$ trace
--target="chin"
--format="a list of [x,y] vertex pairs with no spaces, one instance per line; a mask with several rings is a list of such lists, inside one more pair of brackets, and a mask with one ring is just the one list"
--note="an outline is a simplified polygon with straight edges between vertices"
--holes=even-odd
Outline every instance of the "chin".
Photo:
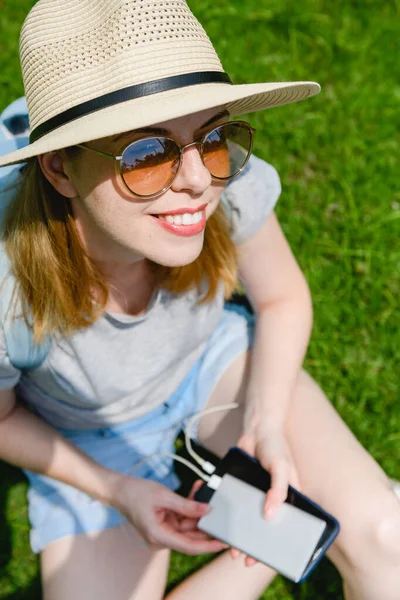
[[147,256],[147,258],[160,265],[167,267],[182,267],[195,261],[199,256],[203,247],[203,243],[194,245],[196,247],[188,248],[182,247],[179,249],[166,249],[165,252],[153,253]]

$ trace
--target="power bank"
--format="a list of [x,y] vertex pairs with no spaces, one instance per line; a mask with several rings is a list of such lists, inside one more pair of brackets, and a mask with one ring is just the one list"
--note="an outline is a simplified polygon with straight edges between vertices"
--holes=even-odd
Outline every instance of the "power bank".
[[302,576],[326,527],[326,522],[289,504],[283,504],[272,520],[266,520],[263,515],[263,508],[266,493],[226,473],[211,500],[209,513],[200,519],[198,528],[238,549],[275,569],[293,581],[298,582]]
[[296,583],[303,581],[307,578],[322,558],[338,534],[340,527],[337,520],[309,498],[289,485],[288,496],[275,518],[267,521],[263,515],[263,507],[266,493],[270,487],[270,475],[256,459],[234,446],[217,464],[215,472],[210,482],[204,484],[195,494],[196,501],[209,502],[212,510],[199,521],[199,528],[275,569]]

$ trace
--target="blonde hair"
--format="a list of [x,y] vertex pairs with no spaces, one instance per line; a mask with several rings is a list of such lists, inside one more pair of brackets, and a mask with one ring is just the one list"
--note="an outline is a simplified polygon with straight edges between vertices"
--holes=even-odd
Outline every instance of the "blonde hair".
[[[8,209],[3,226],[3,237],[16,282],[15,293],[21,304],[22,313],[27,323],[31,323],[35,340],[39,341],[58,332],[64,335],[70,335],[80,329],[88,327],[104,312],[108,297],[107,283],[102,273],[87,255],[81,243],[73,215],[70,201],[55,190],[43,175],[38,160],[34,157],[23,169],[21,184],[15,197]],[[206,226],[204,245],[201,253],[195,261],[185,266],[168,268],[152,263],[158,285],[174,293],[182,293],[194,287],[201,293],[206,281],[208,289],[200,296],[199,303],[214,300],[221,282],[227,299],[237,287],[237,254],[229,233],[229,226],[221,204],[209,219]]]

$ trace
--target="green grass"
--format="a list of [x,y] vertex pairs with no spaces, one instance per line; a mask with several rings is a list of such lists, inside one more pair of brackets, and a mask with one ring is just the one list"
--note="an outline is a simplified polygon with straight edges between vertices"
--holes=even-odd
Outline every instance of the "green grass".
[[[301,0],[191,0],[190,5],[205,26],[217,48],[226,69],[236,83],[259,81],[314,79],[322,84],[322,93],[314,99],[249,116],[250,123],[257,129],[255,152],[276,166],[283,180],[283,193],[276,212],[311,286],[315,308],[315,326],[306,366],[323,387],[342,416],[362,442],[390,475],[400,477],[400,421],[398,381],[398,366],[400,362],[400,337],[397,301],[400,291],[400,194],[398,185],[400,112],[400,86],[398,78],[398,41],[400,37],[400,3],[396,0]],[[3,466],[0,472],[0,505],[2,522],[0,529],[0,599],[39,599],[37,559],[29,551],[24,480],[14,468]],[[17,58],[17,32],[33,0],[1,0],[0,8],[0,109],[23,93]],[[306,583],[296,588],[279,577],[262,598],[266,600],[336,600],[342,598],[339,576],[326,561]],[[204,559],[190,559],[177,554],[173,557],[170,582],[177,582]]]

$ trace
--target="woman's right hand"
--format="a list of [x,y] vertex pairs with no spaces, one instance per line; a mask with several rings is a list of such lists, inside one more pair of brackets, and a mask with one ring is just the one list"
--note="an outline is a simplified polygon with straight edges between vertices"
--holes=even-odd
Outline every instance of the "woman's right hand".
[[229,547],[219,540],[213,539],[197,528],[197,521],[208,512],[209,508],[207,504],[184,498],[173,492],[163,485],[154,481],[126,476],[121,476],[113,506],[123,514],[150,546],[158,548],[167,548],[191,555],[218,552]]

